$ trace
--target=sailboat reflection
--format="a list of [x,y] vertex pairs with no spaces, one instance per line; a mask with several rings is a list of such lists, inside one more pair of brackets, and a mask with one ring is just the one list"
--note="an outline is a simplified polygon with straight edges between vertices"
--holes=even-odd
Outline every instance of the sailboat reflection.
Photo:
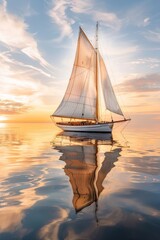
[[120,155],[121,148],[116,146],[117,145],[113,140],[111,134],[107,134],[99,133],[101,134],[86,133],[79,133],[63,132],[58,134],[55,140],[54,144],[54,148],[63,153],[59,160],[63,160],[66,164],[64,168],[64,172],[69,178],[72,187],[73,193],[73,198],[72,202],[76,212],[80,212],[79,211],[95,202],[97,207],[97,201],[100,195],[104,188],[102,184],[104,180],[107,175],[115,165],[114,164],[117,160]]

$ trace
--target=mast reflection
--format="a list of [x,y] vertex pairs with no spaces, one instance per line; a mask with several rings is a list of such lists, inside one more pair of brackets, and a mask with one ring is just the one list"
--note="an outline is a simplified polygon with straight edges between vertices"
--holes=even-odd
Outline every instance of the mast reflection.
[[73,193],[73,197],[72,202],[76,212],[78,212],[88,206],[95,202],[97,209],[97,202],[100,195],[104,188],[103,186],[103,182],[107,175],[115,165],[114,165],[120,155],[121,148],[116,146],[116,142],[113,141],[111,134],[106,134],[80,133],[66,132],[62,132],[56,136],[54,143],[54,148],[58,150],[63,155],[59,158],[66,163],[64,170],[65,174],[69,177]]

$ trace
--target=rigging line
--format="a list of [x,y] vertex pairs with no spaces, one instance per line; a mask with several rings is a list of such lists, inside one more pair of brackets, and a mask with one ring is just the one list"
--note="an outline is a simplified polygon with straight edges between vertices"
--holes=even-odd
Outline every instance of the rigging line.
[[54,124],[55,122],[54,118],[51,114],[50,116],[51,120]]
[[113,112],[109,111],[110,113],[111,120],[113,123],[113,118],[112,113]]
[[119,124],[117,125],[114,124],[114,129],[116,129],[123,125],[125,123],[123,122],[119,122]]
[[129,122],[128,120],[123,128],[122,128],[121,133],[122,135],[122,133],[129,123]]
[[123,133],[124,129],[126,128],[129,123],[130,122],[126,122],[126,123],[123,129],[120,131],[121,135],[125,142],[125,146],[123,144],[123,147],[129,147],[128,145],[128,141]]

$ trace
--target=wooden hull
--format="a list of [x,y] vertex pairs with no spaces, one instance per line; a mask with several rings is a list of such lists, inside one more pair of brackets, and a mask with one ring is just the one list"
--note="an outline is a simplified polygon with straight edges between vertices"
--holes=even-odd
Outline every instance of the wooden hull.
[[112,131],[113,123],[101,123],[95,124],[75,125],[68,125],[56,123],[58,124],[56,125],[64,131],[75,132],[90,132],[105,133],[105,132],[107,133],[111,133]]

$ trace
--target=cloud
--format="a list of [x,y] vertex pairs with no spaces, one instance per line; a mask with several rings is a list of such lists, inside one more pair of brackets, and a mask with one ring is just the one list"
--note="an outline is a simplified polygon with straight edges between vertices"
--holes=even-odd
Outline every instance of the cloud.
[[[1,89],[5,89],[6,87],[6,92],[13,87],[13,88],[17,88],[21,87],[24,93],[24,89],[28,89],[29,88],[33,90],[38,89],[41,84],[44,87],[48,85],[46,84],[50,85],[50,83],[53,78],[50,74],[37,67],[35,67],[31,65],[25,64],[16,60],[12,59],[10,52],[3,52],[1,53],[0,54],[0,73],[1,85]],[[5,93],[1,90],[1,94]]]
[[10,115],[23,113],[29,110],[30,108],[31,107],[24,104],[22,102],[18,102],[11,100],[7,100],[7,99],[5,100],[0,100],[0,114]]
[[10,93],[10,94],[18,96],[30,96],[34,95],[37,91],[33,89],[29,88],[15,87],[14,89],[14,87],[9,91]]
[[27,2],[26,0],[26,6],[24,7],[24,11],[23,15],[27,17],[33,16],[38,14],[31,6],[30,2],[29,1]]
[[128,10],[124,17],[124,24],[131,25],[138,27],[143,27],[143,28],[149,25],[151,21],[150,17],[148,15],[148,10],[145,3],[143,2],[141,2],[137,4]]
[[[133,54],[137,52],[138,52],[139,47],[137,46],[139,45],[131,45],[130,43],[126,43],[126,44],[125,46],[124,42],[119,42],[119,46],[118,47],[115,40],[115,43],[113,39],[109,40],[108,39],[108,44],[107,49],[104,47],[103,46],[104,50],[103,52],[106,52],[106,56],[108,52],[110,54],[108,55],[115,56],[122,56],[120,57],[127,55]],[[104,45],[105,47],[105,44]]]
[[2,0],[2,7],[4,8],[4,12],[6,10],[7,6],[7,0]]
[[[11,52],[4,52],[0,54],[0,72],[1,90],[0,97],[1,103],[7,99],[7,101],[16,102],[20,103],[25,106],[31,105],[35,106],[41,104],[41,108],[44,102],[41,100],[41,96],[46,95],[50,92],[54,95],[55,88],[56,87],[52,88],[52,79],[49,74],[38,68],[28,65],[26,65],[11,58],[10,53]],[[15,108],[12,112],[12,109],[7,110],[3,108],[3,112],[9,113],[13,112],[16,113]],[[17,110],[19,114],[23,111]],[[1,111],[2,113],[2,108]]]
[[75,22],[74,18],[69,16],[68,12],[76,13],[88,13],[88,11],[90,11],[91,6],[90,1],[85,1],[85,2],[81,0],[77,1],[78,0],[57,0],[53,1],[53,6],[51,10],[49,12],[49,16],[52,18],[53,22],[57,24],[60,29],[61,33],[60,37],[58,38],[60,41],[63,37],[72,35],[72,26]]
[[65,36],[70,36],[72,33],[72,29],[71,25],[75,22],[74,21],[73,19],[68,17],[66,13],[67,10],[70,4],[70,1],[62,0],[56,0],[53,7],[49,12],[49,16],[52,18],[53,22],[54,22],[59,26],[61,33],[59,40],[60,40]]
[[35,71],[34,75],[35,73],[36,75],[36,72],[41,74],[45,76],[50,78],[51,76],[53,79],[53,75],[52,77],[51,74],[41,69],[42,68],[35,67],[31,65],[25,64],[22,62],[20,62],[14,59],[12,59],[11,53],[8,51],[0,53],[0,64],[6,64],[7,67],[8,65],[8,69],[11,69],[13,65],[20,69],[23,68],[27,69],[31,69]]
[[89,1],[90,0],[83,2],[85,1],[79,0],[81,1],[73,0],[55,0],[57,1],[53,1],[53,6],[51,10],[49,12],[49,16],[52,18],[53,22],[57,24],[59,28],[61,33],[59,38],[58,39],[58,40],[62,40],[64,36],[71,36],[72,34],[72,26],[75,22],[75,19],[77,19],[77,14],[80,14],[89,15],[91,19],[95,21],[99,21],[105,26],[115,30],[119,29],[121,26],[121,22],[115,14],[111,12],[106,12],[99,10],[93,10],[93,2]]
[[146,64],[151,68],[155,68],[160,66],[160,59],[156,58],[141,58],[139,59],[135,60],[137,61],[132,61],[131,64],[136,65],[145,65],[143,64],[147,65]]
[[118,28],[119,30],[121,26],[121,22],[116,15],[117,14],[107,12],[99,11],[92,11],[91,13],[92,15],[94,20],[96,21],[100,21],[101,24],[112,29],[118,30]]
[[150,18],[148,17],[143,20],[144,26],[148,26],[150,23]]
[[72,0],[71,2],[70,0],[71,6],[71,10],[75,13],[88,13],[86,12],[91,11],[93,4],[92,5],[91,1],[87,0],[86,1],[82,0],[76,1],[78,0]]
[[150,41],[155,42],[156,42],[160,43],[160,29],[158,29],[154,31],[149,30],[143,33],[144,37]]
[[7,6],[6,1],[3,1],[3,3],[0,7],[0,42],[4,44],[6,46],[14,51],[15,50],[19,50],[25,54],[32,59],[35,60],[39,61],[40,64],[44,66],[48,66],[48,64],[44,58],[42,56],[39,50],[38,49],[37,43],[33,36],[28,32],[28,25],[20,18],[14,15],[7,12]]
[[132,92],[136,93],[141,92],[159,92],[160,90],[160,74],[158,74],[154,73],[156,74],[151,74],[135,78],[130,79],[125,81],[122,83],[117,85],[118,90],[122,92]]

